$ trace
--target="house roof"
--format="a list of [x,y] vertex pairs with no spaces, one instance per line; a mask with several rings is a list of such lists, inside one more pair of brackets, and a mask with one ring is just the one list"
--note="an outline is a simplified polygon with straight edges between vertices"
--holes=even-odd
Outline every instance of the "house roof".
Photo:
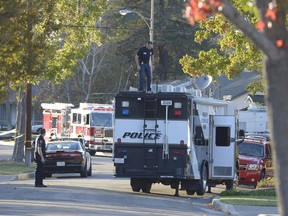
[[227,95],[231,95],[232,99],[236,98],[244,94],[247,94],[247,90],[246,89],[247,85],[253,82],[259,81],[261,78],[261,74],[257,72],[253,72],[243,71],[240,76],[241,77],[237,77],[231,80],[228,79],[227,76],[223,75],[219,77],[218,76],[217,82],[219,86],[220,84],[220,92],[222,96]]
[[258,103],[262,105],[266,104],[265,103],[264,99],[264,95],[250,95],[250,93],[247,97],[247,99],[250,99],[252,103]]

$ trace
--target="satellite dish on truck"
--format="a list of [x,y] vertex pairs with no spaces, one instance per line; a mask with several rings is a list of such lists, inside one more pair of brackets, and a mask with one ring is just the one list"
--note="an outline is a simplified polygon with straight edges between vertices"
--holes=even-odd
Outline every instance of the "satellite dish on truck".
[[201,90],[202,90],[206,88],[210,85],[212,81],[212,77],[208,75],[204,75],[198,78],[196,78],[195,83],[196,87],[200,89]]

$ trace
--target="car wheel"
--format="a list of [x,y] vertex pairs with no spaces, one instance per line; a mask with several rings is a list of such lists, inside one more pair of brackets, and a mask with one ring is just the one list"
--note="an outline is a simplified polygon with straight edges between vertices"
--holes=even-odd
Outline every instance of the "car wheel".
[[45,173],[45,177],[52,177],[52,174],[47,173],[46,175]]
[[87,170],[87,161],[83,170],[80,174],[82,178],[85,177],[87,177],[88,173]]
[[92,176],[92,163],[90,161],[90,167],[88,171],[88,175],[87,173],[88,176]]
[[204,195],[205,191],[206,191],[207,181],[207,169],[205,164],[203,164],[202,170],[200,183],[199,188],[196,192],[198,196],[199,195]]

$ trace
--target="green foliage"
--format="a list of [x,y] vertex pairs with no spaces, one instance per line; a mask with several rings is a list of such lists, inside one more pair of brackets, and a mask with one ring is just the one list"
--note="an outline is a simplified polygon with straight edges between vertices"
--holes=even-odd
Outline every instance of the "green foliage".
[[267,196],[271,197],[276,196],[276,192],[275,188],[271,189],[267,189],[251,190],[241,190],[237,191],[235,190],[230,190],[222,191],[220,194],[220,196]]
[[[220,14],[215,14],[215,16],[198,23],[202,30],[198,30],[195,36],[195,41],[198,43],[209,40],[216,42],[220,46],[216,49],[199,52],[199,56],[185,56],[179,61],[183,68],[184,72],[192,76],[200,76],[204,74],[211,75],[214,79],[221,74],[225,74],[230,79],[239,76],[244,69],[251,71],[256,70],[261,72],[262,59],[262,55],[251,42],[247,41],[244,35],[231,24]],[[235,0],[233,2],[235,6],[245,17],[248,22],[255,24],[257,21],[254,10],[250,6],[250,1]]]
[[10,1],[0,0],[1,8],[1,19],[0,32],[2,36],[0,43],[0,87],[9,85],[16,86],[25,83],[38,83],[42,80],[50,80],[59,81],[71,76],[72,70],[76,65],[79,58],[84,56],[91,42],[100,42],[100,32],[94,28],[85,28],[86,25],[94,27],[106,5],[106,0],[91,1],[87,0],[76,1],[64,0],[38,0],[20,1],[12,0]]
[[270,177],[268,178],[262,179],[257,185],[258,189],[259,188],[275,187],[276,185],[276,178],[274,177]]

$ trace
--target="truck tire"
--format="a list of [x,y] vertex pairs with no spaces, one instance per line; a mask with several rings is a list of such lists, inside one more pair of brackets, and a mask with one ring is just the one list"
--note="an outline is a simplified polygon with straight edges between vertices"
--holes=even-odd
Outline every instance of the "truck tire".
[[206,190],[207,182],[207,178],[208,174],[207,173],[207,169],[205,164],[203,164],[202,168],[201,177],[200,184],[198,190],[196,190],[197,195],[204,195]]
[[188,195],[194,195],[195,194],[195,190],[186,189],[187,196]]
[[140,191],[142,187],[141,180],[140,180],[136,178],[131,178],[130,180],[130,184],[133,192],[140,192]]
[[151,182],[143,182],[142,191],[145,193],[150,193],[152,184]]
[[234,188],[234,180],[227,180],[226,182],[225,180],[226,190],[233,190]]

